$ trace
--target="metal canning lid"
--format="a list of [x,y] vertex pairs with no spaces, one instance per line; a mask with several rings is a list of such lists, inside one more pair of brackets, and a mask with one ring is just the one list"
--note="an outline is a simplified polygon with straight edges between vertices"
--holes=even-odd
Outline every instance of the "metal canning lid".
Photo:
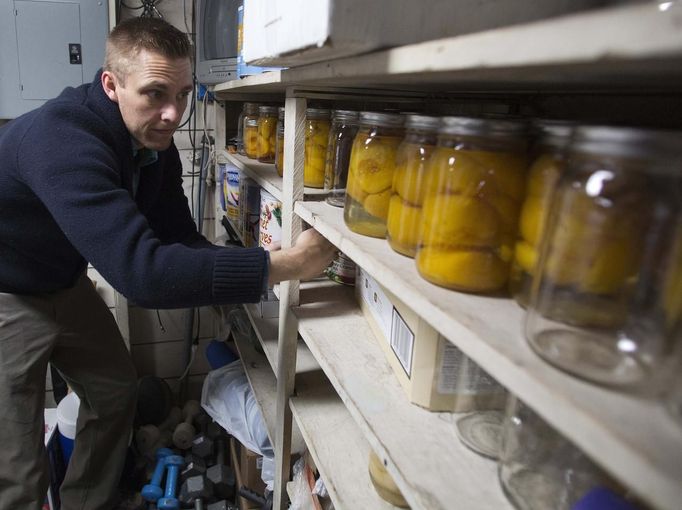
[[519,137],[524,135],[526,131],[526,125],[523,121],[502,119],[493,119],[474,117],[445,116],[441,118],[441,125],[438,133],[456,135],[470,135],[474,136],[478,135],[496,137]]
[[406,115],[405,126],[406,129],[421,129],[433,131],[437,130],[440,125],[441,120],[440,117],[433,116],[429,116],[418,114],[410,114]]
[[532,122],[533,128],[537,130],[543,136],[547,135],[557,137],[570,137],[576,127],[576,123],[571,121],[542,119],[537,119]]
[[360,124],[367,126],[376,125],[384,127],[403,127],[405,119],[403,115],[399,114],[372,112],[360,112]]
[[532,120],[532,129],[540,138],[541,144],[559,148],[565,148],[569,143],[573,134],[574,129],[577,127],[575,122],[559,120],[539,119]]
[[321,119],[327,119],[330,117],[331,113],[330,109],[314,108],[306,108],[306,118]]
[[664,159],[673,161],[679,164],[682,153],[682,132],[677,131],[605,126],[580,126],[575,130],[571,146],[571,150],[592,154],[631,157],[652,157],[656,159]]
[[333,110],[332,112],[333,120],[357,120],[359,117],[359,112],[350,110]]
[[248,102],[244,104],[244,109],[247,114],[258,114],[260,104],[256,103],[250,103]]
[[276,116],[278,112],[278,107],[274,106],[260,106],[259,109],[259,113],[262,115]]

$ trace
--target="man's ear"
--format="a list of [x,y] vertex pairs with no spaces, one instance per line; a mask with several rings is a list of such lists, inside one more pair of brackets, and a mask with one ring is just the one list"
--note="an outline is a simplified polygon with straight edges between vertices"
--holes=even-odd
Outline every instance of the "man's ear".
[[114,102],[118,102],[117,92],[116,90],[118,85],[117,80],[113,73],[109,71],[103,71],[101,77],[101,83],[104,91],[107,96]]

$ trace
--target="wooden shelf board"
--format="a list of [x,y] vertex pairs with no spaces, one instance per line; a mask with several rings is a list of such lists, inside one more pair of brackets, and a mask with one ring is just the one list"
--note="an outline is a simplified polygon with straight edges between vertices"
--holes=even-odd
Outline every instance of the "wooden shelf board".
[[[238,154],[229,153],[226,151],[220,151],[221,155],[233,164],[260,186],[271,194],[278,200],[282,201],[283,178],[279,176],[275,168],[274,164],[260,162]],[[304,196],[322,198],[326,196],[329,192],[328,190],[306,187],[304,189]]]
[[[276,378],[265,356],[257,352],[250,343],[235,335],[235,343],[249,382],[262,415],[265,422],[270,441],[274,446],[274,433],[276,424],[277,408],[276,410],[277,385]],[[292,452],[300,453],[304,450],[305,446],[299,427],[292,426]]]
[[438,91],[445,92],[493,90],[538,92],[537,88],[567,90],[584,88],[629,89],[636,90],[644,86],[654,89],[675,89],[682,81],[682,33],[679,29],[680,17],[674,5],[667,11],[656,2],[640,2],[490,30],[400,47],[283,70],[277,76],[249,77],[238,84],[231,82],[215,87],[219,99],[234,99],[235,92],[270,93],[284,93],[288,87],[302,87],[310,90],[322,87],[349,87],[370,89]]
[[260,186],[275,197],[278,200],[282,200],[282,179],[278,174],[273,164],[259,162],[242,155],[229,153],[225,151],[220,151],[229,161],[238,168],[248,177],[254,180]]
[[290,400],[290,406],[294,417],[334,504],[337,509],[357,509],[390,510],[398,508],[380,498],[373,486],[369,477],[368,464],[370,448],[350,414],[324,375],[319,373],[297,379],[296,389],[298,394]]
[[[263,318],[259,316],[258,309],[256,304],[244,304],[247,315],[255,331],[268,361],[272,368],[273,374],[277,372],[278,359],[277,357],[279,318]],[[299,340],[296,354],[297,366],[296,374],[319,371],[319,365],[303,341]]]
[[386,461],[387,468],[413,509],[450,509],[454,500],[460,506],[471,510],[504,509],[511,508],[497,482],[496,463],[475,454],[462,445],[456,436],[454,414],[430,412],[410,403],[354,300],[353,289],[336,285],[326,298],[318,288],[308,295],[299,307],[292,309],[299,320],[299,331],[370,445],[380,458]]
[[523,310],[509,298],[471,295],[447,290],[431,284],[419,276],[413,260],[393,252],[385,240],[358,235],[348,230],[344,223],[342,211],[323,203],[298,202],[295,207],[296,212],[391,292],[398,296],[445,337],[539,413],[546,420],[614,476],[656,507],[670,510],[678,508],[682,495],[682,431],[667,414],[660,403],[595,386],[572,377],[547,364],[531,351],[522,334]]

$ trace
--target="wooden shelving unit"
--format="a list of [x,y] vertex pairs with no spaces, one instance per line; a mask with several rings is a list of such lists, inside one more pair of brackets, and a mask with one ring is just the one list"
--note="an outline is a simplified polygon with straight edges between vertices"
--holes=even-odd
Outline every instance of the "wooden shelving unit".
[[[682,497],[682,430],[668,417],[660,403],[591,385],[566,375],[541,361],[527,346],[522,334],[523,310],[508,298],[467,295],[435,287],[419,277],[412,261],[393,252],[385,241],[356,235],[345,228],[341,210],[310,199],[303,187],[303,114],[309,99],[370,104],[374,101],[394,102],[486,99],[567,97],[584,108],[595,94],[607,101],[637,96],[672,112],[679,111],[682,80],[682,14],[673,2],[646,2],[626,5],[397,48],[260,75],[215,86],[214,93],[223,101],[286,99],[285,178],[275,181],[270,170],[236,157],[230,160],[267,190],[276,189],[285,207],[285,246],[300,229],[302,220],[311,225],[448,339],[620,481],[655,509],[676,510]],[[470,509],[511,508],[497,483],[496,464],[467,450],[456,437],[453,413],[431,413],[409,403],[348,288],[325,281],[283,284],[279,322],[261,326],[267,359],[278,375],[273,406],[277,409],[276,428],[285,434],[292,415],[331,492],[336,508],[384,508],[371,487],[361,496],[352,492],[367,485],[366,456],[370,447],[381,457],[413,509],[465,508]],[[285,440],[277,459],[279,463],[275,507],[284,508],[288,455]],[[324,374],[318,386],[309,382]]]
[[397,508],[380,498],[371,484],[367,465],[370,447],[355,423],[350,413],[323,374],[316,377],[307,377],[302,381],[297,383],[297,394],[289,400],[295,421],[301,430],[307,446],[324,480],[335,508],[363,508],[377,510],[389,510]]

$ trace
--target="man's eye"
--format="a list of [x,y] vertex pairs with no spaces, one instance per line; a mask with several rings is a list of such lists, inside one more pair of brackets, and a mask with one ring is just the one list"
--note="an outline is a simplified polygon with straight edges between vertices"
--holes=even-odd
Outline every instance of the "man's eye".
[[162,97],[162,92],[158,90],[151,90],[147,92],[147,96],[152,99],[158,99]]
[[184,91],[180,93],[180,98],[184,99],[188,97],[191,93],[191,91]]

